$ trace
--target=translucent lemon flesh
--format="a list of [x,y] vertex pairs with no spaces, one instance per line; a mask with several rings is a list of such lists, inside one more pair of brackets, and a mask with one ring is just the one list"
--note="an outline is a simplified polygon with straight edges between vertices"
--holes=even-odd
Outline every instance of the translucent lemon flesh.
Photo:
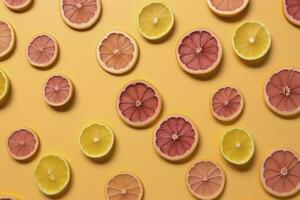
[[8,81],[5,74],[0,69],[0,101],[6,96],[8,89]]

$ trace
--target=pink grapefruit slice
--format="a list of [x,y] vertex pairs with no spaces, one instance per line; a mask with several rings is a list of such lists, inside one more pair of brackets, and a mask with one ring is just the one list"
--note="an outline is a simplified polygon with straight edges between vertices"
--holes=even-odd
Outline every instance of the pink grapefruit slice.
[[48,34],[40,34],[33,38],[28,45],[26,51],[26,56],[29,63],[34,66],[40,68],[46,68],[52,65],[55,61],[57,57],[58,53],[58,46],[56,41],[53,37]]
[[296,25],[300,26],[300,0],[282,0],[283,2],[283,9],[285,17],[292,23]]
[[100,41],[97,48],[97,53],[96,51],[98,61],[101,67],[106,71],[113,74],[123,74],[129,71],[133,68],[136,63],[138,56],[138,46],[134,38],[123,32],[119,31],[111,31],[104,36]]
[[15,42],[15,34],[13,29],[11,25],[7,22],[1,19],[0,20],[0,59],[3,58],[11,52],[14,46]]
[[214,117],[219,120],[224,122],[231,121],[237,118],[242,112],[244,106],[244,102],[243,97],[239,89],[232,87],[226,87],[218,89],[214,94],[211,100],[211,111]]
[[0,196],[0,200],[17,200],[15,197],[9,196]]
[[85,29],[89,28],[95,24],[98,19],[100,15],[101,9],[101,4],[100,0],[61,0],[61,14],[63,19],[66,24],[75,29]]
[[179,64],[183,70],[191,74],[196,74],[194,75],[202,74],[206,74],[213,71],[219,64],[221,60],[222,56],[222,46],[220,41],[216,35],[212,32],[206,29],[196,29],[184,35],[180,40],[176,53]]
[[228,17],[236,15],[242,12],[247,6],[249,4],[249,0],[207,0],[209,6],[212,11],[216,14],[224,17]]
[[223,170],[216,162],[209,160],[203,160],[198,162],[189,169],[188,172],[186,176],[186,182],[188,189],[192,195],[199,199],[205,200],[209,200],[217,198],[222,192],[224,188],[225,184],[225,174]]
[[143,127],[151,124],[155,120],[157,119],[160,113],[162,106],[162,101],[160,96],[158,92],[153,85],[145,81],[141,80],[136,80],[126,84],[121,90],[120,94],[118,95],[117,104],[117,110],[119,115],[124,122],[131,126],[136,127]]
[[21,11],[29,7],[32,2],[32,0],[4,0],[5,5],[10,9],[14,11]]
[[16,160],[22,161],[30,159],[37,151],[39,147],[39,140],[37,134],[33,131],[27,128],[21,128],[23,129],[18,129],[14,131],[13,132],[8,138],[7,142],[7,146],[9,154]]
[[267,157],[264,161],[260,171],[261,182],[265,190],[271,194],[277,197],[287,197],[295,194],[300,191],[300,158],[298,154],[291,150],[287,149],[279,149],[273,151],[270,156]]
[[60,74],[56,74],[49,77],[46,82],[43,89],[44,98],[47,103],[51,106],[55,107],[59,107],[67,104],[70,100],[73,94],[73,85],[70,79],[65,76]]
[[194,151],[198,143],[199,139],[197,128],[195,126],[187,117],[174,115],[161,122],[157,127],[154,132],[153,137],[153,145],[157,153],[162,157],[168,160],[173,161],[177,161],[182,160],[190,156]]
[[271,75],[271,76],[266,82],[264,93],[266,103],[271,110],[279,115],[284,116],[288,116],[286,117],[297,115],[300,113],[300,68],[282,68]]

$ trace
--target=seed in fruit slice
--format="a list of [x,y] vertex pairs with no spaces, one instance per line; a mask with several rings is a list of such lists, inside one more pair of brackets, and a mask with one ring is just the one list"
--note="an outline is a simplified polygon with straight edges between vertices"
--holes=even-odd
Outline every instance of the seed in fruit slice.
[[264,93],[266,103],[271,110],[278,114],[282,116],[291,116],[296,115],[300,113],[300,68],[283,68],[272,74],[270,78],[267,81],[265,86]]
[[15,42],[15,34],[13,29],[11,25],[5,21],[0,19],[0,58],[2,58],[9,54],[12,50],[14,46]]
[[7,144],[9,154],[15,159],[21,161],[26,160],[32,157],[37,151],[39,147],[39,141],[38,137],[35,132],[31,130],[26,128],[21,128],[23,129],[18,129],[16,130],[8,137]]
[[218,15],[226,17],[228,16],[228,17],[236,15],[242,12],[247,6],[249,2],[249,0],[207,0],[209,6],[212,11]]
[[17,200],[15,197],[9,196],[0,196],[0,200]]
[[21,11],[29,7],[32,2],[32,0],[4,0],[5,5],[10,9],[14,11]]
[[6,99],[7,95],[8,97],[9,89],[9,83],[10,85],[7,75],[4,73],[5,72],[0,69],[0,103],[3,103]]
[[125,73],[129,71],[133,68],[136,63],[138,56],[139,51],[138,50],[138,46],[134,38],[123,32],[117,31],[111,31],[104,36],[100,41],[97,47],[97,53],[96,51],[98,61],[101,67],[106,71],[113,74],[121,74]]
[[29,63],[34,66],[40,68],[44,68],[48,67],[54,63],[57,57],[58,53],[58,46],[56,41],[53,37],[48,34],[40,34],[33,38],[28,45],[26,51],[26,56]]
[[202,160],[193,165],[189,170],[186,177],[186,181],[188,189],[192,195],[199,199],[205,200],[209,200],[217,198],[222,192],[224,188],[225,184],[225,175],[223,170],[216,162],[209,160]]
[[269,50],[271,46],[271,36],[269,32],[266,27],[262,24],[258,22],[248,21],[246,21],[239,25],[235,31],[233,38],[233,48],[236,54],[241,58],[245,60],[257,60],[265,56]]
[[125,172],[121,172],[113,177],[109,180],[105,187],[105,191],[106,199],[109,200],[141,200],[143,196],[143,188],[142,183],[139,178],[135,175],[131,173]]
[[38,187],[44,194],[49,195],[54,195],[58,194],[64,190],[67,186],[70,180],[70,169],[68,164],[66,160],[63,158],[59,156],[53,155],[49,155],[44,157],[40,160],[34,173],[35,180]]
[[153,144],[155,149],[159,155],[168,160],[173,161],[177,161],[186,158],[191,155],[194,151],[198,143],[199,139],[198,132],[195,126],[187,117],[174,115],[161,122],[158,126],[154,132],[153,137]]
[[233,164],[240,165],[246,164],[250,161],[254,154],[255,147],[254,145],[254,141],[252,137],[249,133],[244,130],[236,128],[225,133],[223,137],[222,138],[220,147],[222,155],[227,161]]
[[206,29],[196,29],[186,34],[181,38],[178,46],[177,47],[176,54],[179,64],[183,70],[191,74],[206,74],[214,70],[219,64],[221,60],[222,56],[222,46],[220,41],[216,35],[210,31]]
[[60,74],[56,74],[49,77],[46,82],[43,89],[44,98],[45,100],[50,106],[57,107],[63,106],[69,102],[72,96],[73,92],[73,85],[70,79],[65,76]]
[[173,13],[170,8],[169,8],[165,5],[161,3],[151,3],[143,8],[140,12],[138,18],[138,26],[139,30],[143,36],[144,37],[149,40],[158,40],[166,36],[172,29],[174,25],[174,17]]
[[282,0],[283,4],[283,10],[286,17],[290,22],[296,25],[300,26],[300,0]]
[[241,113],[243,109],[244,103],[243,97],[241,93],[237,88],[229,87],[225,87],[217,90],[214,94],[211,101],[211,109],[213,116],[217,119],[221,121],[231,121],[237,118]]
[[287,197],[295,194],[300,191],[300,158],[298,154],[291,150],[285,149],[279,149],[272,152],[270,156],[265,159],[261,167],[260,174],[262,184],[266,191],[275,196],[280,197]]
[[131,126],[136,127],[143,127],[148,125],[152,123],[159,116],[162,106],[161,98],[158,92],[153,85],[145,81],[140,80],[136,80],[126,84],[122,89],[118,96],[117,103],[117,109],[118,113],[124,122]]
[[86,29],[94,25],[98,19],[100,15],[101,9],[101,4],[100,0],[61,0],[61,6],[60,4],[61,14],[63,19],[66,24],[75,29]]

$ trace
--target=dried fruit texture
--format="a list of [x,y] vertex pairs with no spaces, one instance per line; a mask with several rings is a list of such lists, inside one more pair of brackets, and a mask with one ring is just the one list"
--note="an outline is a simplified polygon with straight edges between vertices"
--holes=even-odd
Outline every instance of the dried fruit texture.
[[276,113],[283,116],[291,116],[300,113],[300,72],[299,68],[284,68],[274,73],[266,83],[265,90],[265,99],[268,106]]
[[289,21],[295,24],[296,25],[300,25],[300,0],[283,0],[283,8],[285,15]]
[[14,32],[12,28],[7,22],[0,20],[0,58],[1,58],[7,55],[12,49],[14,45],[15,40],[14,36]]
[[224,188],[225,182],[225,175],[223,170],[219,165],[212,161],[204,160],[197,163],[188,171],[187,178],[187,185],[190,192],[196,197],[203,200],[214,199],[218,197],[222,192]]
[[31,4],[32,0],[4,0],[4,2],[8,8],[13,9],[11,10],[17,11],[22,10],[26,8]]
[[185,117],[181,116],[171,116],[166,120],[161,123],[155,131],[153,139],[153,144],[157,152],[164,158],[173,161],[181,160],[187,157],[192,154],[196,147],[199,139],[197,130],[191,121]]
[[215,6],[218,10],[225,11],[231,11],[235,10],[239,8],[244,5],[245,0],[210,0],[213,6]]
[[280,150],[276,150],[269,156],[265,160],[262,166],[261,171],[261,180],[264,187],[268,192],[275,196],[281,197],[285,197],[290,196],[300,191],[300,160],[299,155],[290,150],[284,149]]

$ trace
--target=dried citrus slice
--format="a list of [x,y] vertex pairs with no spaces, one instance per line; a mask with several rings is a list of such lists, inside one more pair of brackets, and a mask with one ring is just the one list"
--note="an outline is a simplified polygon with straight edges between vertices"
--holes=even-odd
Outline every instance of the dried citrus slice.
[[247,6],[249,2],[249,0],[207,0],[209,6],[212,11],[218,15],[227,17],[228,16],[233,16],[238,14],[242,12]]
[[6,99],[8,95],[9,91],[9,89],[10,85],[9,80],[7,76],[4,71],[3,72],[0,68],[0,103],[3,103]]
[[21,128],[23,129],[18,129],[14,131],[13,132],[8,138],[7,143],[8,151],[9,153],[14,159],[22,161],[31,158],[37,151],[39,147],[39,141],[38,137],[35,132],[27,128]]
[[277,197],[287,197],[295,194],[300,191],[300,158],[298,154],[291,150],[285,149],[279,149],[272,152],[270,156],[265,159],[261,167],[260,174],[262,184],[266,191],[273,195]]
[[14,11],[21,11],[29,7],[32,2],[32,0],[4,0],[5,5],[10,9]]
[[125,123],[134,127],[141,127],[146,126],[152,123],[159,116],[162,106],[161,98],[158,92],[153,85],[145,81],[140,80],[136,80],[126,84],[122,89],[118,96],[117,103],[117,110],[120,116]]
[[0,58],[2,58],[9,54],[12,50],[14,46],[15,42],[15,34],[13,29],[11,25],[7,22],[1,19],[0,20]]
[[26,56],[29,63],[34,66],[40,68],[44,68],[48,67],[54,63],[57,57],[58,53],[58,46],[56,41],[53,37],[48,34],[41,34],[36,36],[29,42],[29,43],[26,49]]
[[153,137],[153,144],[155,149],[159,155],[168,160],[175,161],[181,160],[187,157],[193,153],[198,143],[199,138],[197,130],[195,126],[187,117],[174,115],[169,117],[165,120],[164,120],[159,124],[154,132]]
[[188,33],[182,36],[178,45],[176,53],[179,64],[183,70],[191,74],[205,74],[210,72],[214,70],[219,64],[221,60],[222,56],[222,46],[220,41],[216,35],[207,29],[203,29],[199,28]]
[[235,31],[233,38],[233,48],[236,54],[241,58],[245,60],[257,60],[265,56],[269,50],[271,46],[271,36],[267,28],[262,24],[258,22],[250,21],[246,21],[239,25]]
[[134,38],[123,32],[119,31],[111,31],[104,36],[100,41],[97,47],[97,53],[96,51],[98,61],[101,67],[106,71],[113,74],[121,74],[125,73],[129,71],[133,68],[136,63],[138,56],[139,51],[138,46]]
[[44,194],[49,195],[54,195],[58,194],[64,190],[66,188],[70,181],[70,169],[68,164],[66,160],[63,158],[59,156],[53,155],[49,155],[44,157],[39,161],[34,173],[35,179],[35,181],[38,187]]
[[56,74],[49,77],[46,82],[43,89],[44,98],[45,100],[50,106],[57,107],[63,106],[69,102],[72,96],[73,92],[73,85],[70,79],[65,76],[60,74]]
[[223,170],[216,162],[209,160],[202,160],[193,165],[188,171],[187,175],[186,176],[186,181],[188,189],[192,195],[199,199],[205,200],[209,200],[217,198],[222,192],[224,188],[225,184],[225,175]]
[[267,80],[264,91],[265,95],[264,94],[266,103],[271,110],[278,114],[282,116],[291,116],[296,115],[300,113],[300,68],[283,68],[272,74],[270,78]]
[[159,3],[151,3],[143,8],[140,12],[138,18],[138,27],[140,32],[143,36],[144,37],[149,40],[158,40],[166,36],[172,29],[174,25],[174,17],[173,13],[170,8],[168,8],[165,4]]
[[283,10],[286,17],[290,22],[296,25],[300,26],[300,0],[282,0],[283,4]]
[[75,29],[86,29],[94,25],[98,19],[100,15],[101,9],[101,4],[100,0],[61,0],[61,6],[60,4],[61,14],[63,19],[66,24]]
[[221,141],[220,147],[222,155],[227,161],[233,164],[240,165],[241,165],[245,164],[249,162],[253,156],[255,150],[254,141],[252,137],[249,133],[244,130],[236,128],[233,129],[225,133]]
[[243,97],[241,93],[237,88],[229,87],[225,87],[217,90],[214,94],[211,100],[211,109],[213,116],[217,119],[221,121],[231,121],[237,118],[241,113],[243,109],[244,103]]
[[105,191],[106,199],[109,200],[141,200],[143,196],[143,188],[142,183],[139,178],[135,175],[131,173],[125,172],[121,172],[113,177],[109,180],[105,187]]

